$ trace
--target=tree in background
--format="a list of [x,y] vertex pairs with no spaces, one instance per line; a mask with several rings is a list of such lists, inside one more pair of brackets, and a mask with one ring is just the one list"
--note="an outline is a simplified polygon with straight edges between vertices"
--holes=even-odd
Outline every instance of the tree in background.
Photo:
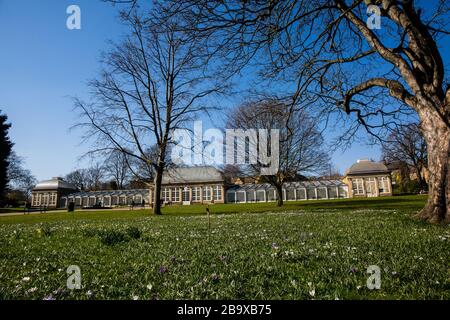
[[70,173],[65,176],[64,180],[72,184],[80,190],[83,191],[98,191],[104,189],[105,183],[105,171],[104,167],[102,163],[98,162],[87,168],[83,169],[78,169]]
[[113,181],[117,189],[121,190],[125,189],[126,185],[131,179],[131,172],[129,162],[127,158],[127,155],[117,150],[114,150],[107,156],[103,165],[104,173],[106,177]]
[[343,176],[338,167],[337,167],[331,163],[330,163],[325,173],[321,178],[326,179],[342,180]]
[[71,172],[64,177],[64,180],[69,183],[73,185],[81,191],[83,191],[87,190],[87,180],[86,176],[85,171],[84,169],[78,169]]
[[99,162],[94,164],[85,170],[86,186],[87,190],[92,191],[98,191],[103,189],[105,178],[105,170],[103,165],[104,164]]
[[[224,89],[223,83],[218,83],[215,77],[205,70],[207,58],[203,52],[204,48],[195,37],[179,30],[176,20],[168,18],[162,21],[154,17],[156,10],[142,16],[134,12],[121,14],[123,21],[130,31],[129,35],[120,43],[113,45],[113,49],[105,55],[103,62],[104,69],[99,78],[91,82],[90,86],[93,93],[91,101],[87,103],[78,99],[75,103],[84,122],[78,125],[86,130],[86,138],[95,138],[101,147],[92,152],[109,152],[117,149],[129,158],[143,163],[145,167],[154,169],[155,174],[154,185],[154,214],[161,214],[161,188],[162,176],[168,162],[167,153],[173,140],[172,134],[175,129],[182,128],[185,123],[201,112],[207,113],[205,98],[220,92]],[[148,151],[153,145],[157,145],[157,158],[149,157]]]
[[[286,104],[280,101],[273,99],[267,99],[260,101],[254,101],[245,103],[230,111],[227,118],[227,128],[248,130],[251,129],[268,129],[270,134],[272,129],[280,129],[279,162],[278,172],[274,175],[266,176],[261,177],[261,182],[269,182],[275,189],[278,196],[278,206],[283,206],[283,196],[282,189],[285,182],[290,181],[295,181],[300,175],[323,174],[327,172],[330,164],[330,156],[325,150],[324,140],[318,126],[318,123],[303,110],[293,110]],[[259,161],[249,166],[253,175],[257,175],[263,166]],[[259,136],[254,147],[255,151],[259,143]]]
[[427,170],[428,159],[427,158],[427,144],[421,132],[419,124],[415,123],[405,125],[401,125],[388,136],[387,141],[382,144],[382,157],[385,163],[390,164],[395,163],[399,165],[399,168],[402,172],[402,183],[407,183],[410,175],[409,168],[412,168],[417,177],[419,187],[422,191],[427,189],[427,183],[425,177],[425,173]]
[[8,174],[9,160],[12,150],[13,144],[10,140],[8,133],[9,129],[11,128],[11,124],[8,123],[8,117],[0,112],[0,205],[3,201],[8,184]]
[[227,183],[234,183],[236,179],[244,175],[243,174],[241,167],[239,165],[225,164],[227,165],[223,165],[221,169],[223,175]]
[[25,168],[24,162],[23,158],[19,157],[13,150],[9,156],[8,163],[9,161],[8,170],[8,201],[21,202],[29,202],[30,200],[32,191],[37,182],[36,178],[32,175],[31,171]]

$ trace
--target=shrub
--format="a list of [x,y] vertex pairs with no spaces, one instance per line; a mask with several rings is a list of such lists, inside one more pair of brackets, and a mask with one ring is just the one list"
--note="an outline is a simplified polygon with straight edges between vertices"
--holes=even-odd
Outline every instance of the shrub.
[[130,228],[129,226],[126,230],[127,235],[132,239],[137,239],[141,238],[142,234],[142,233],[139,228],[132,226]]
[[104,231],[99,233],[100,239],[101,242],[106,245],[111,246],[120,243],[125,242],[128,240],[126,236],[123,232],[112,230],[107,230],[109,231]]
[[414,180],[410,180],[412,181],[407,181],[400,184],[399,185],[399,193],[402,194],[416,194],[420,191],[420,187],[418,181]]

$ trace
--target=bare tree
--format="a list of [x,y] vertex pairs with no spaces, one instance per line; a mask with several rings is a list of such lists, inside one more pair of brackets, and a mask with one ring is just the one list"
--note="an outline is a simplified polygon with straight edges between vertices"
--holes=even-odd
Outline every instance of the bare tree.
[[82,191],[96,191],[101,190],[106,176],[104,166],[100,163],[96,163],[91,166],[85,169],[78,169],[66,175],[64,179],[69,183],[73,184],[77,188]]
[[96,163],[88,168],[84,170],[84,174],[86,183],[86,189],[90,191],[98,191],[102,189],[102,186],[104,182],[105,176],[105,170],[103,164],[99,162],[100,163]]
[[[330,158],[324,147],[324,140],[319,130],[317,122],[303,110],[292,110],[283,102],[272,99],[267,99],[262,101],[254,101],[245,103],[236,108],[229,113],[227,123],[227,127],[237,129],[268,129],[270,134],[271,130],[276,129],[280,130],[279,164],[276,174],[262,177],[264,181],[270,183],[276,190],[278,197],[278,206],[283,206],[283,197],[282,190],[284,183],[290,180],[296,180],[299,175],[323,174],[329,168]],[[258,162],[249,166],[254,175],[261,171],[262,164]],[[253,150],[259,145],[258,137]],[[250,138],[248,143],[252,143]]]
[[14,184],[22,178],[26,173],[24,167],[23,158],[17,155],[16,151],[11,151],[11,153],[8,158],[7,178],[10,184]]
[[124,189],[126,184],[130,180],[131,176],[131,171],[129,166],[129,162],[127,158],[127,155],[119,151],[113,150],[107,157],[103,165],[104,171],[105,176],[113,181],[119,190]]
[[[195,37],[178,30],[175,20],[170,18],[163,21],[157,20],[152,13],[140,16],[134,11],[122,14],[122,19],[131,31],[124,41],[114,45],[112,50],[103,59],[104,69],[99,79],[92,81],[90,85],[93,92],[92,100],[88,103],[76,99],[76,105],[86,121],[78,125],[87,130],[87,138],[97,138],[100,147],[92,152],[119,151],[126,155],[126,159],[140,161],[147,168],[153,168],[155,173],[154,186],[154,214],[161,214],[161,186],[162,176],[167,164],[167,152],[173,140],[172,133],[201,111],[208,111],[204,99],[224,89],[211,74],[206,72],[203,48]],[[157,145],[157,158],[147,152],[153,145]]]
[[236,179],[243,175],[242,169],[241,169],[239,165],[226,164],[221,167],[221,171],[227,183],[232,183]]
[[80,190],[83,191],[87,190],[87,183],[88,185],[86,174],[84,169],[78,169],[71,172],[64,177],[64,180],[73,185]]
[[[334,114],[330,119],[347,127],[347,134],[343,139],[354,136],[361,128],[377,139],[381,139],[388,134],[388,130],[415,114],[420,119],[421,129],[427,143],[430,175],[428,202],[417,216],[431,222],[450,222],[450,88],[446,79],[443,58],[439,48],[439,42],[450,33],[448,29],[450,6],[449,1],[377,0],[260,1],[179,0],[161,1],[166,17],[178,17],[185,29],[202,36],[210,54],[221,56],[231,72],[238,72],[250,63],[260,65],[264,80],[283,80],[295,85],[292,101],[293,107],[307,92],[319,98],[321,113]],[[377,29],[376,21],[378,12],[382,28]]]
[[426,142],[421,132],[418,124],[412,123],[412,124],[400,126],[390,134],[386,142],[382,146],[382,154],[383,160],[387,163],[393,163],[395,162],[403,164],[414,169],[418,179],[419,187],[422,189],[427,189],[427,184],[424,175],[424,169],[427,169],[427,165],[428,161],[427,156],[427,147]]
[[36,178],[32,175],[31,171],[25,168],[24,164],[24,160],[13,151],[12,151],[8,159],[8,163],[9,163],[7,172],[8,174],[8,180],[9,182],[8,189],[13,190],[20,191],[25,197],[26,201],[29,201],[33,189],[37,182]]

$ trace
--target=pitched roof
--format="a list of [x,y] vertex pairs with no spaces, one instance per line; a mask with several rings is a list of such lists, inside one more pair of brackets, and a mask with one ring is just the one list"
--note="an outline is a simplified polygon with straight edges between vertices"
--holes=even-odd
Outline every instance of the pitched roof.
[[215,168],[211,166],[199,166],[197,167],[183,167],[168,169],[163,175],[162,180],[162,184],[169,184],[190,183],[221,182],[225,180],[221,172]]
[[126,197],[135,196],[145,196],[149,195],[150,190],[148,189],[135,189],[131,190],[119,190],[91,191],[81,191],[72,193],[62,198],[66,198],[89,197],[95,197],[124,196],[128,196]]
[[384,164],[380,162],[376,162],[369,160],[363,159],[365,160],[359,160],[354,164],[346,171],[346,175],[362,175],[366,174],[383,173],[388,173],[390,172],[388,168]]
[[65,181],[62,178],[56,177],[49,180],[46,180],[38,183],[33,190],[33,191],[46,190],[57,190],[61,189],[76,190],[78,189],[73,185]]

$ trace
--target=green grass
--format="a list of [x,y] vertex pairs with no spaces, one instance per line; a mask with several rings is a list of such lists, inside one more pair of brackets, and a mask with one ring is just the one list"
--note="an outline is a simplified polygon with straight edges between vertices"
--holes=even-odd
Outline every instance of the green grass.
[[[125,211],[61,213],[10,217],[0,217],[0,299],[134,299],[412,299],[450,299],[450,227],[424,224],[411,217],[423,204],[425,197],[394,197],[388,198],[289,203],[281,210],[272,204],[212,205],[211,229],[208,233],[208,222],[203,206],[177,207],[164,208],[164,216],[153,216],[147,211]],[[66,290],[67,269],[71,264],[81,267],[82,290]],[[366,286],[367,277],[366,270],[371,264],[381,267],[381,290],[369,290]]]
[[[21,207],[18,207],[14,208],[0,208],[0,217],[3,215],[1,214],[19,213],[23,213],[25,212],[25,208]],[[47,208],[47,211],[45,212],[60,211],[60,209],[52,208]],[[38,210],[37,208],[36,210]]]
[[5,213],[12,213],[23,212],[24,210],[24,208],[0,208],[0,214]]
[[[312,200],[308,201],[286,202],[283,207],[277,207],[274,202],[262,203],[232,204],[197,205],[183,206],[167,206],[162,209],[163,214],[172,216],[203,215],[206,213],[206,208],[209,207],[212,214],[260,213],[267,212],[282,212],[296,210],[302,210],[339,209],[344,210],[367,209],[397,209],[413,211],[419,210],[425,204],[426,196],[421,195],[419,196],[405,196],[378,198],[343,199],[329,200]],[[148,216],[151,214],[150,210],[133,210],[125,209],[123,210],[85,211],[81,210],[74,213],[51,213],[17,216],[0,216],[0,224],[35,223],[45,221],[50,222],[64,220],[83,220],[87,218],[91,220],[121,218],[128,219]]]

